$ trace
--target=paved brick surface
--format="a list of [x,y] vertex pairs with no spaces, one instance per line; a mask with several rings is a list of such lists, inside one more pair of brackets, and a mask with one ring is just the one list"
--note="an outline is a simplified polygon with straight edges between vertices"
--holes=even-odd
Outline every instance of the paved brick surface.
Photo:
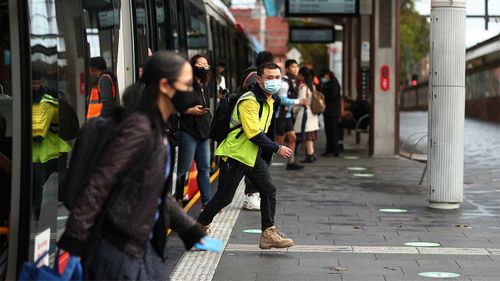
[[[293,239],[297,245],[374,246],[404,246],[405,242],[418,241],[439,242],[443,247],[500,249],[500,148],[500,125],[466,120],[466,130],[465,153],[466,157],[465,170],[464,202],[460,210],[444,211],[427,209],[427,193],[425,187],[418,186],[418,181],[423,168],[422,164],[399,158],[369,158],[359,149],[346,150],[343,155],[358,155],[361,159],[323,158],[299,172],[286,171],[283,165],[275,165],[270,168],[278,190],[276,222],[287,235]],[[431,271],[457,272],[462,276],[451,280],[500,280],[500,259],[499,255],[430,254],[376,253],[342,253],[306,252],[226,251],[219,264],[213,280],[420,280],[440,280],[419,277],[417,273]],[[259,234],[244,234],[242,230],[259,228],[260,216],[258,212],[241,211],[227,246],[238,244],[253,245],[258,244]],[[406,113],[401,115],[401,138],[426,127],[425,115],[421,113]],[[407,213],[395,214],[378,212],[380,208],[405,208]],[[368,170],[359,172],[351,171],[348,167],[364,167]],[[372,173],[373,177],[355,177],[354,173]],[[457,228],[458,224],[470,224],[471,228]],[[321,142],[316,149],[320,153],[322,149]]]

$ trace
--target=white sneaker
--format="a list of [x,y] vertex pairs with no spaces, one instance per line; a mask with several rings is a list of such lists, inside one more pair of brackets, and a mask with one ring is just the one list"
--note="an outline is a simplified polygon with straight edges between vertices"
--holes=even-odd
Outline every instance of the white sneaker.
[[244,209],[251,210],[260,210],[260,202],[261,204],[260,194],[258,193],[255,193],[251,194],[245,195],[245,200],[243,206]]

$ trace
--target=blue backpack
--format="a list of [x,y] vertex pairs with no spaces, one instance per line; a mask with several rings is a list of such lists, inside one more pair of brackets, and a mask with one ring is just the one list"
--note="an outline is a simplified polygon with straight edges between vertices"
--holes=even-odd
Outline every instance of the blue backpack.
[[59,272],[59,249],[56,253],[54,269],[45,265],[39,268],[37,266],[43,258],[44,258],[48,255],[48,251],[43,255],[34,263],[30,263],[26,262],[23,264],[19,278],[20,281],[71,281],[78,281],[83,280],[83,273],[81,264],[77,256],[71,256],[62,275]]

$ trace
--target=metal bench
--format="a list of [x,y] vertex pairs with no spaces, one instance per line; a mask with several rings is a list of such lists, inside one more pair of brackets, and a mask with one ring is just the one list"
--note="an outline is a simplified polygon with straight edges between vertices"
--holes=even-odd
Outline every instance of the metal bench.
[[[407,138],[403,143],[400,150],[399,155],[404,158],[426,164],[425,165],[418,185],[422,185],[423,180],[426,174],[427,168],[427,162],[428,158],[427,154],[417,153],[416,149],[418,145],[422,140],[427,138],[427,132],[419,132],[412,134]],[[409,144],[412,140],[413,142],[410,147]]]
[[[369,114],[366,114],[357,120],[354,131],[355,131],[356,135],[356,144],[359,144],[360,142],[360,138],[361,134],[369,134],[370,132],[369,124],[365,127],[367,128],[360,128],[361,125],[364,120],[369,119]],[[365,149],[367,149],[369,144],[369,137],[365,146]]]

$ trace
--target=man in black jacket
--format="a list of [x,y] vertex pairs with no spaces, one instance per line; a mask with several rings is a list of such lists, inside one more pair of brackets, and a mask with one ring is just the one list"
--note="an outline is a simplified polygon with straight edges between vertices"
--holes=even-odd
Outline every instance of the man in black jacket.
[[331,156],[338,157],[339,153],[338,143],[339,139],[339,121],[341,114],[342,101],[341,96],[341,88],[339,83],[332,71],[326,69],[321,72],[321,77],[322,85],[321,90],[325,97],[326,108],[323,114],[324,116],[326,138],[327,140],[325,152],[321,155],[327,157]]

